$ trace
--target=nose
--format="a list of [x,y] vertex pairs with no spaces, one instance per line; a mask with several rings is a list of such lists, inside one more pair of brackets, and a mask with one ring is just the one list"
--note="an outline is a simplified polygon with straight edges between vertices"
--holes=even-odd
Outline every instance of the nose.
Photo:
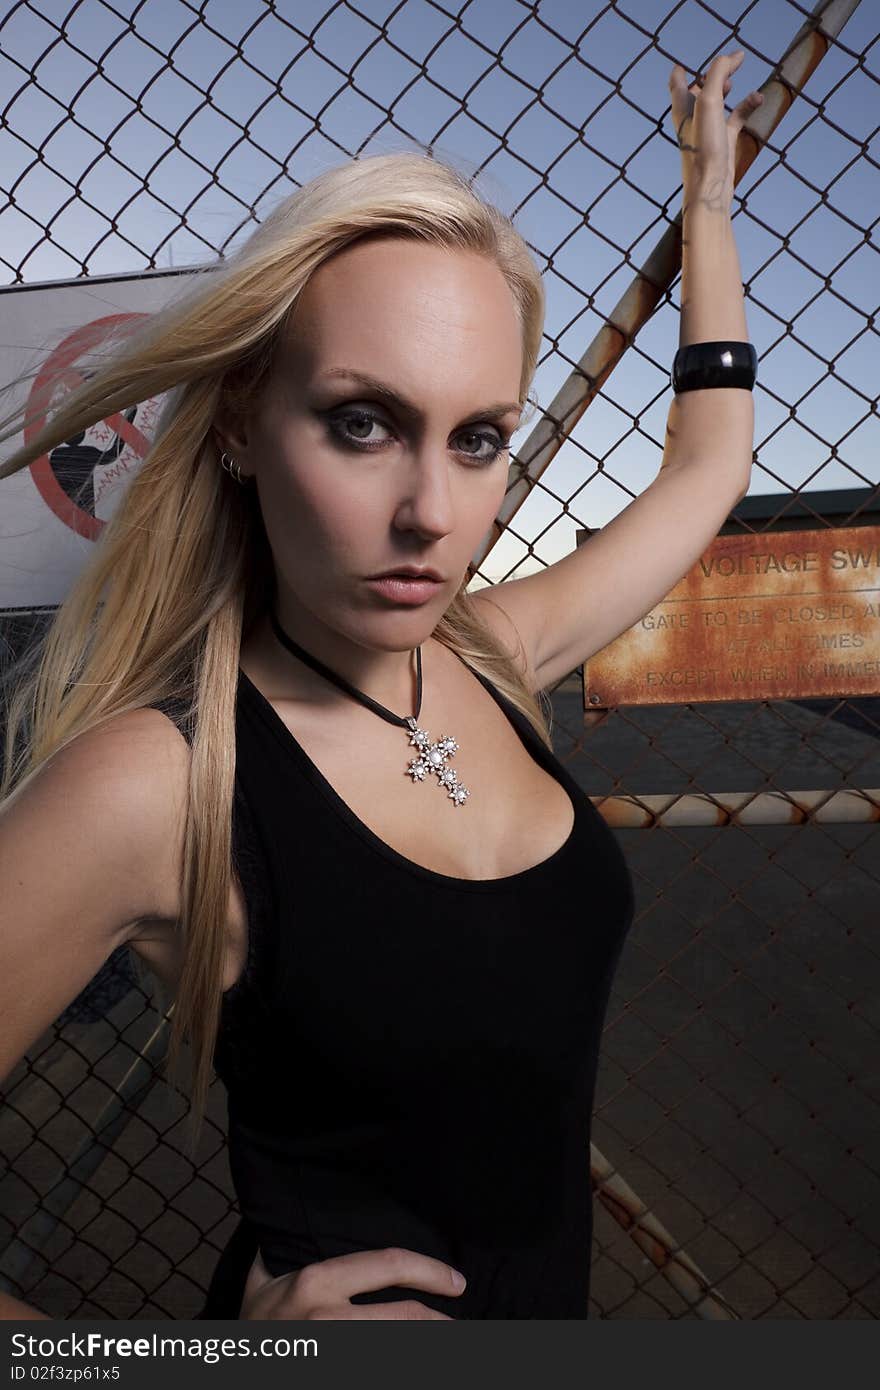
[[394,526],[403,531],[415,530],[426,539],[439,539],[449,534],[454,528],[454,510],[449,462],[444,448],[428,446],[422,449],[413,451],[403,472],[394,517]]

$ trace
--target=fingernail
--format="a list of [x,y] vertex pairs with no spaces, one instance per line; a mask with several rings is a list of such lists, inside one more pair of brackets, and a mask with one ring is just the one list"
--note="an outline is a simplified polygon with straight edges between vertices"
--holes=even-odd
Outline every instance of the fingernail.
[[452,1281],[453,1285],[457,1291],[462,1291],[466,1285],[466,1277],[456,1270],[452,1270]]

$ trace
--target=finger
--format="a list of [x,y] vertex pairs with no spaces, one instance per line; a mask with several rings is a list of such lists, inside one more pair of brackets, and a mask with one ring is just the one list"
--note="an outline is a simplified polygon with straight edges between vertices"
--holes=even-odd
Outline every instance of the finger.
[[728,129],[734,132],[738,132],[748,118],[763,102],[763,95],[757,91],[753,91],[746,96],[734,109],[728,119]]
[[415,1299],[408,1299],[382,1305],[373,1305],[384,1318],[399,1320],[454,1320]]
[[267,1269],[262,1259],[261,1252],[258,1247],[256,1256],[249,1270],[242,1294],[242,1306],[249,1304],[259,1291],[269,1284],[280,1282],[289,1276],[285,1274],[278,1276],[272,1276]]
[[683,98],[674,97],[671,105],[670,116],[676,139],[680,141],[683,124],[692,116],[694,102],[686,93]]
[[739,50],[732,54],[719,54],[711,62],[705,81],[703,91],[712,96],[720,98],[723,94],[725,82],[729,80],[742,63],[745,55],[743,50]]
[[670,91],[684,93],[687,87],[686,71],[682,64],[676,62],[671,70],[669,80]]
[[688,114],[693,105],[693,100],[689,93],[687,79],[685,70],[681,64],[676,64],[671,71],[669,81],[669,88],[671,96],[671,109],[673,122],[677,127],[683,116]]
[[709,65],[708,74],[712,81],[720,84],[723,80],[731,78],[741,65],[745,56],[744,50],[740,49],[728,54],[718,54]]
[[311,1314],[311,1320],[454,1320],[450,1316],[436,1311],[414,1300],[405,1300],[394,1303],[363,1305],[344,1304],[317,1310]]
[[250,1268],[247,1278],[244,1291],[245,1295],[258,1290],[271,1281],[272,1277],[264,1265],[259,1247],[256,1256]]
[[453,1268],[444,1261],[405,1248],[389,1247],[383,1249],[357,1252],[320,1261],[308,1266],[304,1272],[310,1287],[309,1301],[319,1305],[328,1300],[322,1297],[322,1291],[332,1295],[333,1301],[359,1293],[399,1286],[415,1288],[448,1296],[455,1296],[462,1291],[453,1283]]

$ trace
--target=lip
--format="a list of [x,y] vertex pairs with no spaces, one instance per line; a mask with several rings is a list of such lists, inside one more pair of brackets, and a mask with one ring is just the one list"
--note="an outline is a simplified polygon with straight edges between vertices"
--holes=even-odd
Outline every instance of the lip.
[[442,587],[441,581],[421,576],[398,573],[370,578],[365,581],[372,590],[386,600],[398,605],[409,606],[418,606],[432,599]]
[[408,565],[403,565],[394,569],[369,576],[371,580],[383,579],[401,576],[409,578],[431,580],[439,583],[444,581],[444,577],[435,570],[429,567],[419,567]]

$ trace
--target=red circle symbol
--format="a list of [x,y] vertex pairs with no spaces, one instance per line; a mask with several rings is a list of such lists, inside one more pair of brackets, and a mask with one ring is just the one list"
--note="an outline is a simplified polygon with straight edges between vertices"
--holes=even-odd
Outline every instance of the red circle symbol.
[[[140,313],[121,313],[94,320],[76,329],[58,345],[43,365],[31,388],[31,397],[50,402],[59,387],[73,390],[83,382],[83,376],[74,364],[86,353],[100,344],[119,324],[148,316]],[[62,485],[55,471],[50,455],[42,455],[29,466],[37,488],[48,507],[62,522],[78,534],[90,540],[97,540],[105,522],[76,503]],[[133,422],[120,412],[114,412],[103,422],[120,442],[120,448],[127,445],[142,459],[147,454],[151,442]],[[29,420],[24,432],[25,444],[29,443],[38,433],[46,421],[46,410]]]

